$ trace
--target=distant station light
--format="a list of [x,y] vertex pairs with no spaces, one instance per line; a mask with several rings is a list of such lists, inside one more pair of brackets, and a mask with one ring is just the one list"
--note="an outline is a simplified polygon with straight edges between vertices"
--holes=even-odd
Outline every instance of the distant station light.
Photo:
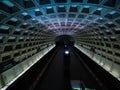
[[69,51],[65,51],[65,53],[67,56],[70,52]]

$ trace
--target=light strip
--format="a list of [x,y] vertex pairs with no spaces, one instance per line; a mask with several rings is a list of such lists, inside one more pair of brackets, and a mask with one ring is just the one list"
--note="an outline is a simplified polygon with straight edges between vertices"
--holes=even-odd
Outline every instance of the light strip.
[[14,4],[7,0],[2,0],[3,4],[8,5],[6,6],[13,7],[14,5]]

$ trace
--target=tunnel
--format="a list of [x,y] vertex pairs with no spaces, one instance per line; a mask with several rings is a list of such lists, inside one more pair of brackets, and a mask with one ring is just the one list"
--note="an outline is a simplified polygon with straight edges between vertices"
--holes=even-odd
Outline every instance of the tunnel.
[[[37,84],[42,82],[46,84],[40,84],[47,88],[46,83],[50,83],[48,85],[49,89],[40,89],[41,90],[59,90],[59,89],[55,89],[50,86],[51,81],[50,77],[45,83],[46,78],[49,76],[54,76],[55,74],[59,76],[64,76],[62,73],[66,73],[64,78],[66,83],[65,85],[70,88],[65,90],[81,90],[120,90],[120,0],[0,0],[0,90],[15,90],[14,88],[21,86],[23,88],[17,88],[16,90],[39,90],[39,84]],[[25,88],[21,84],[26,81],[21,81],[25,78],[27,83],[29,80],[27,77],[31,78],[31,80],[35,78],[32,74],[34,74],[40,69],[41,71],[40,77],[43,75],[43,79],[41,82],[37,82],[34,80],[28,85],[34,87],[37,89]],[[49,69],[52,68],[52,65],[56,65],[56,72],[60,70],[67,66],[63,64],[67,62],[71,64],[68,65],[69,70],[65,71],[64,70],[59,74],[55,73],[54,75]],[[89,79],[90,74],[93,79],[93,83],[89,81],[90,77]],[[78,87],[73,88],[72,85],[76,84],[79,83]],[[62,77],[58,78],[54,77],[57,78],[52,80],[63,80]],[[69,61],[64,62],[66,58]],[[56,81],[55,85],[60,81]],[[88,72],[84,73],[87,69]],[[89,72],[89,75],[85,74]],[[58,84],[58,88],[61,84]],[[85,88],[85,82],[86,84],[86,89]],[[86,69],[83,69],[84,66]],[[41,74],[44,72],[45,74]]]
[[70,45],[68,46],[74,45],[75,41],[75,40],[72,36],[68,35],[60,35],[59,37],[58,35],[55,39],[55,42],[56,46],[60,46],[65,47],[66,44],[66,46]]

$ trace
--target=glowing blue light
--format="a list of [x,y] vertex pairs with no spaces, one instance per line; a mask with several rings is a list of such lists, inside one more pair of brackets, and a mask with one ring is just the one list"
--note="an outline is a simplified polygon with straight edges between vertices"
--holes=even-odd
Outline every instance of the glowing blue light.
[[25,12],[21,13],[25,16],[29,14]]
[[48,7],[47,8],[47,9],[51,9],[53,7],[50,6]]
[[9,26],[1,25],[0,27],[1,29],[5,29],[5,30],[9,29]]
[[99,8],[96,10],[102,10],[104,8]]
[[89,8],[91,6],[84,6],[85,8]]
[[115,28],[116,31],[120,31],[120,28]]
[[35,18],[31,19],[34,20],[35,20]]
[[10,35],[9,39],[15,39],[15,37],[11,36]]
[[72,5],[72,7],[77,7],[77,5]]
[[117,11],[114,11],[110,12],[110,14],[115,14],[116,12]]
[[20,29],[18,28],[16,28],[16,31],[20,31]]
[[63,5],[58,6],[61,7],[61,8],[65,6]]
[[36,12],[41,10],[39,9],[35,9]]
[[9,20],[16,22],[18,20],[16,18],[12,18]]
[[10,7],[13,7],[15,5],[13,3],[7,0],[3,0],[2,3]]
[[65,53],[67,56],[70,52],[69,51],[65,51]]
[[101,21],[103,18],[100,18]]
[[23,23],[23,25],[27,25],[27,23]]
[[112,22],[108,22],[108,24],[112,24]]

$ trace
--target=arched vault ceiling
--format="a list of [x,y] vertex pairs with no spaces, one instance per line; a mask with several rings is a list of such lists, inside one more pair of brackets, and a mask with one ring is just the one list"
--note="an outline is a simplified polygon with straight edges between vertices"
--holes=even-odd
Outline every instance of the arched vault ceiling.
[[114,25],[119,27],[120,19],[120,0],[1,0],[0,3],[0,23],[3,24],[3,23],[9,27],[16,27],[20,28],[29,29],[29,26],[23,27],[26,25],[30,25],[31,28],[32,26],[38,29],[41,29],[40,25],[46,29],[43,30],[51,31],[55,33],[56,34],[73,34],[78,32],[82,30],[90,29],[94,29],[109,28],[109,26]]

